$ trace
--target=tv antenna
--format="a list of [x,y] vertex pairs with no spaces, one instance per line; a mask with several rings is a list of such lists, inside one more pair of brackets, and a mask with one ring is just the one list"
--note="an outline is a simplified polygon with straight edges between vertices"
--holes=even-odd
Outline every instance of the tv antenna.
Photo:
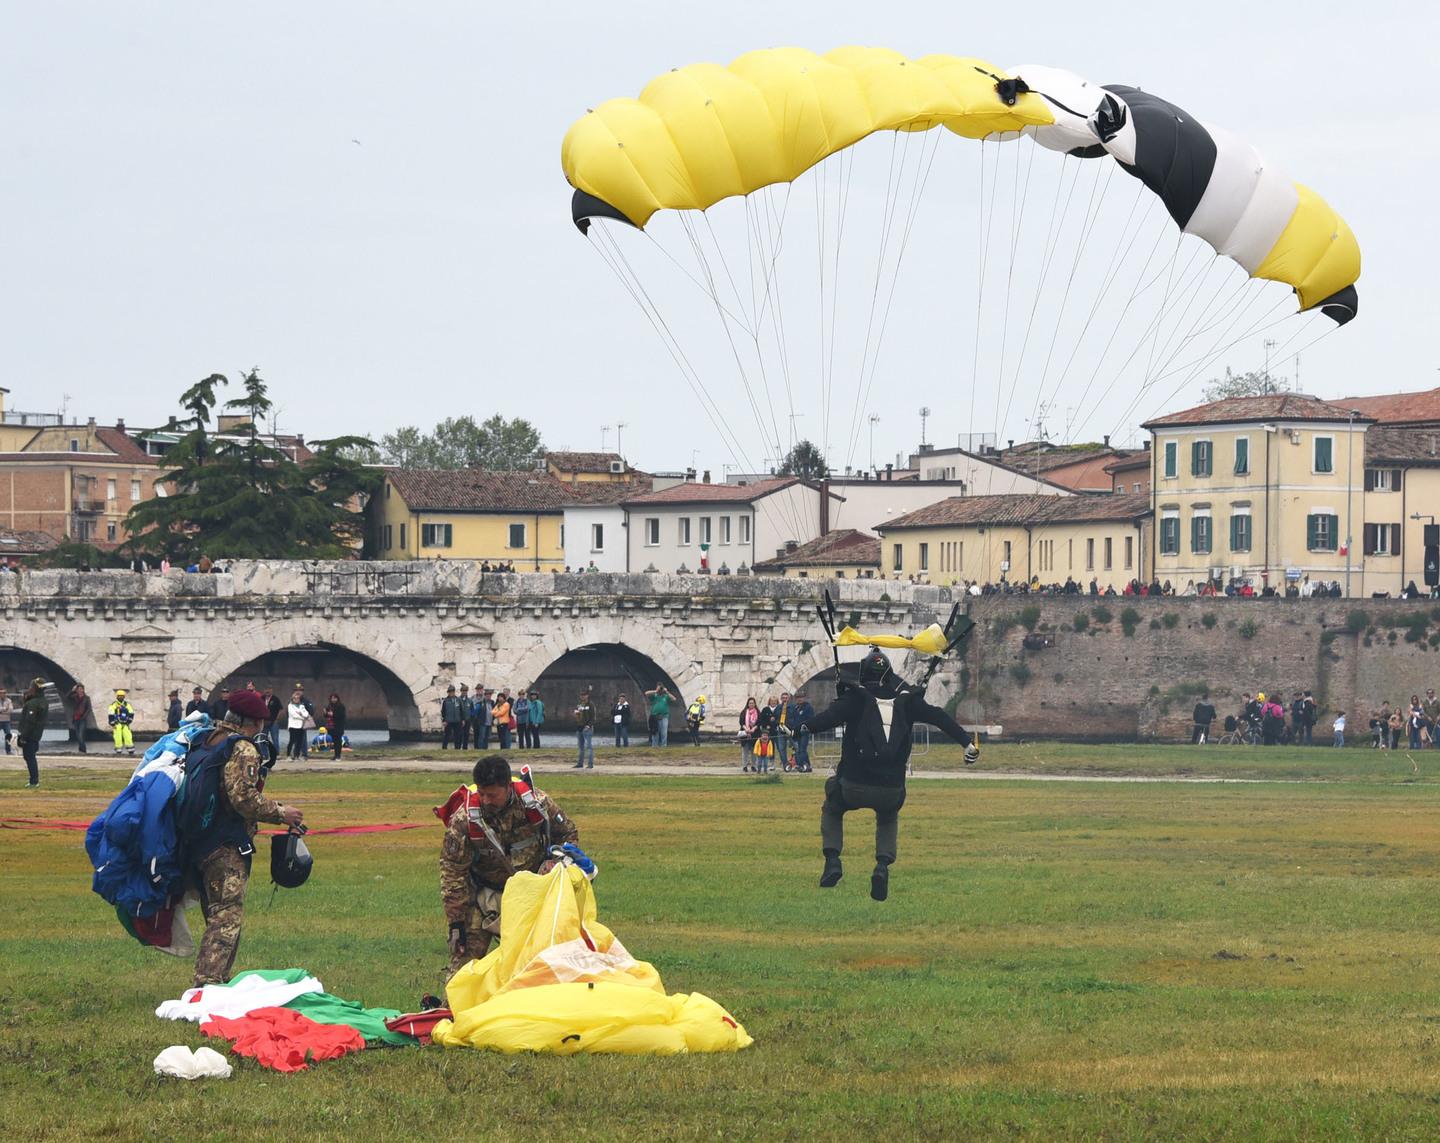
[[602,425],[600,429],[602,436],[601,452],[605,452],[609,433],[612,426],[606,425]]
[[929,406],[922,406],[919,411],[921,422],[921,446],[927,444],[926,433],[927,421],[930,416],[932,411]]
[[622,444],[622,439],[623,429],[629,426],[625,422],[617,422],[616,429],[617,443],[616,450],[617,454],[623,455]]

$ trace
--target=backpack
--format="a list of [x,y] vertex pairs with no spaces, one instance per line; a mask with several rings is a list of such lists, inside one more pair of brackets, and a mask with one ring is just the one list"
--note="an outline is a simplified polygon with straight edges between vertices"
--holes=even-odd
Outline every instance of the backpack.
[[236,734],[226,737],[222,742],[209,746],[193,745],[186,759],[184,776],[175,797],[174,812],[177,843],[185,861],[203,857],[221,845],[235,844],[244,856],[253,851],[248,825],[229,804],[223,790],[224,769],[242,735]]

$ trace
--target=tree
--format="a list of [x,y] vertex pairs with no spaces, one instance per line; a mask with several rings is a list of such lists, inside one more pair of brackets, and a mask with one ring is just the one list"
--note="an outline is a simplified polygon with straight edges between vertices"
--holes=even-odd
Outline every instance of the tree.
[[475,467],[491,470],[516,470],[529,468],[543,447],[539,433],[531,423],[521,418],[507,419],[497,413],[479,424],[470,416],[448,418],[437,425],[432,433],[426,434],[414,426],[406,426],[382,436],[379,448],[382,461],[400,468],[457,469]]
[[1273,394],[1278,391],[1275,378],[1264,371],[1255,371],[1235,375],[1227,365],[1224,378],[1212,378],[1205,386],[1203,393],[1206,403],[1230,398],[1245,397]]
[[362,501],[378,487],[380,474],[357,461],[352,454],[371,445],[362,438],[346,436],[313,443],[314,455],[300,464],[260,434],[259,423],[272,406],[264,380],[253,369],[242,378],[243,394],[223,407],[245,413],[250,421],[236,433],[217,439],[208,427],[217,385],[229,383],[223,375],[212,375],[183,394],[181,401],[190,412],[189,431],[165,456],[169,470],[160,477],[171,492],[133,506],[127,518],[131,550],[152,557],[164,556],[184,565],[206,553],[223,558],[345,558],[363,530]]
[[829,477],[830,471],[823,455],[818,447],[807,439],[802,439],[796,443],[786,455],[779,469],[780,474],[794,475],[807,480],[820,480]]

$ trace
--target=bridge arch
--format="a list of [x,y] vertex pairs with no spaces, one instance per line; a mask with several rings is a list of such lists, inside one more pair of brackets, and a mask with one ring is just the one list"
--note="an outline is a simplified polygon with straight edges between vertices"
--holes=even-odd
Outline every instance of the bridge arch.
[[[210,694],[223,683],[235,687],[244,685],[249,667],[252,674],[269,658],[292,652],[308,652],[333,656],[339,661],[358,668],[379,687],[385,708],[385,722],[392,740],[413,740],[420,736],[422,725],[418,696],[434,686],[434,674],[388,639],[384,645],[361,649],[325,636],[312,625],[269,625],[238,630],[222,649],[214,652],[201,663],[194,683]],[[275,680],[276,692],[285,702],[291,683]],[[307,687],[307,697],[322,708],[329,692],[312,694]],[[352,715],[350,724],[360,726],[365,721]]]

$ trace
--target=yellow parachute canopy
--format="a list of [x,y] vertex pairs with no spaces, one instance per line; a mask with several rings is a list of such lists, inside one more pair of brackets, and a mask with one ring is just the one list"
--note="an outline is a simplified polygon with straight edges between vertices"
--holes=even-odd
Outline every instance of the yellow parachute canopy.
[[641,228],[660,209],[705,209],[724,199],[797,178],[815,164],[875,132],[885,130],[921,131],[940,126],[972,140],[1055,121],[1041,98],[1023,93],[1011,107],[996,97],[995,83],[1009,76],[982,60],[935,54],[915,60],[882,48],[842,47],[822,56],[799,48],[765,49],[744,54],[728,65],[698,64],[677,68],[649,82],[638,98],[608,99],[571,126],[562,145],[562,167],[572,186],[597,198]]
[[937,657],[945,652],[949,641],[939,624],[933,623],[913,637],[894,635],[869,635],[863,634],[848,626],[843,627],[835,638],[835,646],[852,646],[871,645],[885,648],[913,650]]
[[668,1054],[741,1050],[753,1042],[743,1028],[720,1005],[699,993],[666,995],[658,974],[651,964],[635,960],[611,931],[598,922],[592,887],[578,868],[559,865],[547,875],[518,873],[507,882],[502,903],[500,944],[485,957],[460,968],[447,987],[447,1001],[455,1017],[437,1024],[431,1039],[447,1047],[488,1048],[506,1052]]

